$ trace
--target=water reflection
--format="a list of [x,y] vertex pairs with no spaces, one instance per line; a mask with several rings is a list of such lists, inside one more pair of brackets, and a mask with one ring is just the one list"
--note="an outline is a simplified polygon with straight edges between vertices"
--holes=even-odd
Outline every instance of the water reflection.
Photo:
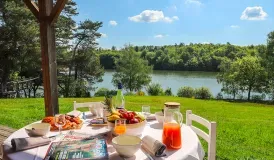
[[[207,87],[210,89],[214,96],[216,96],[221,90],[221,85],[217,83],[216,77],[217,73],[213,72],[202,72],[176,71],[153,71],[152,76],[152,82],[156,83],[160,83],[164,89],[168,88],[169,86],[172,90],[173,94],[177,94],[178,89],[183,86],[189,86],[194,88],[203,87],[201,86]],[[101,83],[96,84],[96,86],[100,88],[103,87],[110,89],[115,89],[115,88],[111,82],[114,71],[112,70],[106,70],[104,75],[103,78],[103,82]]]

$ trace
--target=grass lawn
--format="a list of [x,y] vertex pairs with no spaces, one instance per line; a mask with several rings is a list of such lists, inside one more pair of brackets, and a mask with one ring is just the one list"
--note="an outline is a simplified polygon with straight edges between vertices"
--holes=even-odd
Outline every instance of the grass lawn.
[[[147,104],[151,106],[152,112],[159,111],[163,106],[164,102],[171,101],[181,102],[181,110],[184,115],[186,110],[191,109],[195,115],[197,114],[211,121],[217,121],[217,159],[274,159],[274,106],[268,105],[248,103],[236,103],[212,100],[201,100],[173,97],[152,97],[146,96],[142,97],[138,96],[134,97],[126,97],[126,108],[129,110],[141,111],[141,106]],[[32,122],[42,119],[44,116],[44,104],[43,99],[40,98],[36,99],[0,99],[0,124],[15,128],[20,128]],[[98,98],[59,98],[60,112],[65,113],[71,111],[73,107],[72,106],[73,101],[81,102],[90,101],[100,101],[105,98],[102,97]]]

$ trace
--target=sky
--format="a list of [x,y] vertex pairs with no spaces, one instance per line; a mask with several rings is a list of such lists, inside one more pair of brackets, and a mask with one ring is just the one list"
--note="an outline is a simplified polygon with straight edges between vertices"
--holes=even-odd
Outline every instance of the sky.
[[266,44],[267,34],[274,30],[274,0],[74,0],[77,4],[79,15],[73,18],[78,22],[88,19],[95,21],[103,21],[103,26],[98,31],[103,35],[98,41],[100,47],[105,48],[111,48],[113,45],[119,48],[129,43],[135,45],[169,45],[183,43],[187,44],[191,43],[224,43],[229,42],[236,45]]

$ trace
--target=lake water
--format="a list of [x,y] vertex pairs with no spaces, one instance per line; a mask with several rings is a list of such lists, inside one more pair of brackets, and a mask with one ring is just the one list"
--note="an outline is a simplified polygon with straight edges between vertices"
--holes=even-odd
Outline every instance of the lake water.
[[[213,72],[199,72],[179,71],[153,71],[152,76],[152,82],[161,84],[164,90],[165,89],[169,87],[172,89],[172,94],[177,94],[178,89],[183,86],[189,86],[194,88],[203,87],[201,86],[207,87],[209,88],[213,95],[214,96],[216,96],[221,90],[221,85],[217,83],[217,81],[216,77],[217,73]],[[112,70],[106,70],[104,75],[103,78],[103,82],[96,84],[95,86],[99,88],[104,87],[110,89],[115,89],[115,88],[111,82],[114,71]]]

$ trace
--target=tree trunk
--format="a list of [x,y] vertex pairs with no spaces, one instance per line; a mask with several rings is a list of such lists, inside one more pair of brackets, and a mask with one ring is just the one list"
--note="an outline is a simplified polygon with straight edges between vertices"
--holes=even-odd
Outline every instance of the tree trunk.
[[[68,84],[66,86],[65,97],[68,97],[69,95],[70,81],[71,74],[72,68],[74,65],[74,61],[76,53],[78,47],[82,41],[81,39],[76,45],[73,51],[73,54],[71,62],[69,66],[69,72],[68,79],[66,84]],[[76,73],[76,67],[74,69],[75,71],[75,75]]]
[[250,101],[250,96],[252,88],[253,87],[249,86],[248,93],[248,101]]
[[31,88],[29,88],[28,91],[28,98],[31,98]]
[[33,93],[33,97],[36,98],[36,90],[34,88]]
[[77,73],[78,74],[77,66],[75,64],[75,68],[74,71],[75,69],[74,73],[75,71],[74,75],[74,79],[77,80],[77,75],[78,77]]
[[10,72],[10,67],[9,63],[6,63],[6,65],[4,65],[4,69],[2,69],[3,75],[2,73],[2,77],[0,77],[1,81],[1,85],[2,83],[1,88],[0,97],[4,97],[7,95],[3,94],[7,91],[7,85],[8,79]]
[[27,98],[27,96],[26,89],[23,89],[25,98]]

